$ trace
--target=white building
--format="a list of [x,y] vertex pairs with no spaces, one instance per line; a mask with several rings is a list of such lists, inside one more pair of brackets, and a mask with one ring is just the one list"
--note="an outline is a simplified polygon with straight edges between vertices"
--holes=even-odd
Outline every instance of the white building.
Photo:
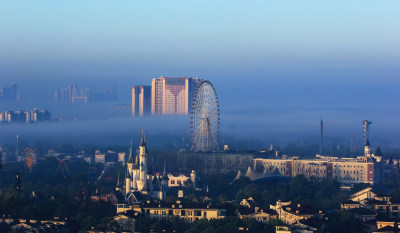
[[149,161],[145,141],[145,137],[143,135],[139,149],[140,151],[138,156],[133,159],[132,151],[133,151],[131,142],[131,146],[130,155],[127,162],[127,166],[125,178],[125,195],[128,199],[130,195],[135,192],[139,192],[152,198],[163,200],[167,197],[165,191],[168,186],[168,178],[165,173],[165,169],[162,176],[153,174]]

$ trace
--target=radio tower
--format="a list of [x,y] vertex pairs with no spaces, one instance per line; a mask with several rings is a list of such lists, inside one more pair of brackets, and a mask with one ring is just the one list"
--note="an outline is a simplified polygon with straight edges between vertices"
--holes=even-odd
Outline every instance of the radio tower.
[[320,155],[322,155],[323,145],[323,121],[321,116],[320,125]]
[[363,123],[363,139],[364,145],[366,144],[368,139],[369,139],[369,125],[373,123],[372,122],[367,120],[364,120]]
[[19,137],[17,133],[16,139],[17,143],[16,152],[16,158],[18,161],[19,149]]

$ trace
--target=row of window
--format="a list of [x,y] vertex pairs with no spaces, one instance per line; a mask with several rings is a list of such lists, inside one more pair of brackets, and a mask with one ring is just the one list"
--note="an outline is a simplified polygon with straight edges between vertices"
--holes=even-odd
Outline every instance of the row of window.
[[[182,210],[175,210],[175,214],[173,211],[174,210],[154,210],[153,213],[153,215],[159,216],[157,215],[166,216],[168,212],[168,215],[185,216],[192,216],[201,217],[203,211],[201,210],[186,210],[188,211]],[[147,215],[149,215],[151,210],[147,209],[146,212]],[[208,216],[207,215],[207,213],[205,210],[204,212],[204,217]]]

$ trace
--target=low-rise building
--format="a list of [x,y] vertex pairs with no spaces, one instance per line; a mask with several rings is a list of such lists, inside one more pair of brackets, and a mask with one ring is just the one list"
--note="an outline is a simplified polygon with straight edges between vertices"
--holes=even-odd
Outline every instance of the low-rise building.
[[359,156],[355,158],[342,158],[323,156],[318,155],[313,159],[301,159],[297,157],[288,157],[284,156],[280,158],[268,158],[270,159],[260,158],[254,159],[253,170],[266,172],[275,171],[280,173],[281,175],[289,177],[294,177],[297,175],[303,175],[310,180],[315,181],[326,179],[335,179],[344,184],[367,183],[372,184],[380,182],[381,174],[381,156],[375,155],[376,154],[381,154],[379,149],[375,154],[370,154],[370,146],[368,141],[364,149],[365,151],[364,156]]
[[142,214],[149,217],[153,219],[161,220],[165,220],[171,217],[176,216],[181,218],[189,222],[201,219],[208,219],[208,220],[224,218],[226,214],[226,210],[212,207],[211,205],[202,203],[182,203],[178,201],[175,203],[168,203],[156,201],[152,202],[148,201],[144,203],[138,203],[129,205],[127,204],[121,204],[117,205],[117,211],[123,212],[132,211]]
[[243,199],[240,203],[240,204],[239,208],[235,211],[235,215],[241,219],[251,218],[256,220],[260,222],[267,223],[271,220],[277,218],[277,212],[274,210],[267,208],[262,208],[256,205],[255,200],[251,197],[247,199]]
[[301,220],[306,220],[312,217],[321,218],[325,215],[320,211],[315,211],[313,207],[311,206],[307,206],[299,204],[295,204],[289,201],[290,202],[284,202],[278,201],[277,200],[276,205],[270,205],[270,209],[276,211],[279,219],[286,224],[291,225],[296,223]]

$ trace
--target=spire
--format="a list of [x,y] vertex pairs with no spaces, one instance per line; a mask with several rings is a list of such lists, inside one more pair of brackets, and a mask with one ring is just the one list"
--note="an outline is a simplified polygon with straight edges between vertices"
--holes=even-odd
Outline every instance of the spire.
[[133,163],[133,154],[132,156],[133,150],[133,146],[132,139],[131,139],[130,154],[128,159],[128,163]]
[[382,156],[382,154],[379,146],[378,146],[375,153],[375,156]]
[[367,138],[365,145],[366,146],[370,146],[370,143],[368,139]]
[[142,131],[142,137],[140,146],[146,147],[144,146],[146,146],[145,141],[145,136],[143,132],[143,129]]
[[209,191],[209,189],[208,184],[206,190],[204,197],[204,200],[210,200],[211,199]]
[[168,177],[166,173],[166,160],[164,163],[164,168],[162,178],[162,180],[168,180]]

